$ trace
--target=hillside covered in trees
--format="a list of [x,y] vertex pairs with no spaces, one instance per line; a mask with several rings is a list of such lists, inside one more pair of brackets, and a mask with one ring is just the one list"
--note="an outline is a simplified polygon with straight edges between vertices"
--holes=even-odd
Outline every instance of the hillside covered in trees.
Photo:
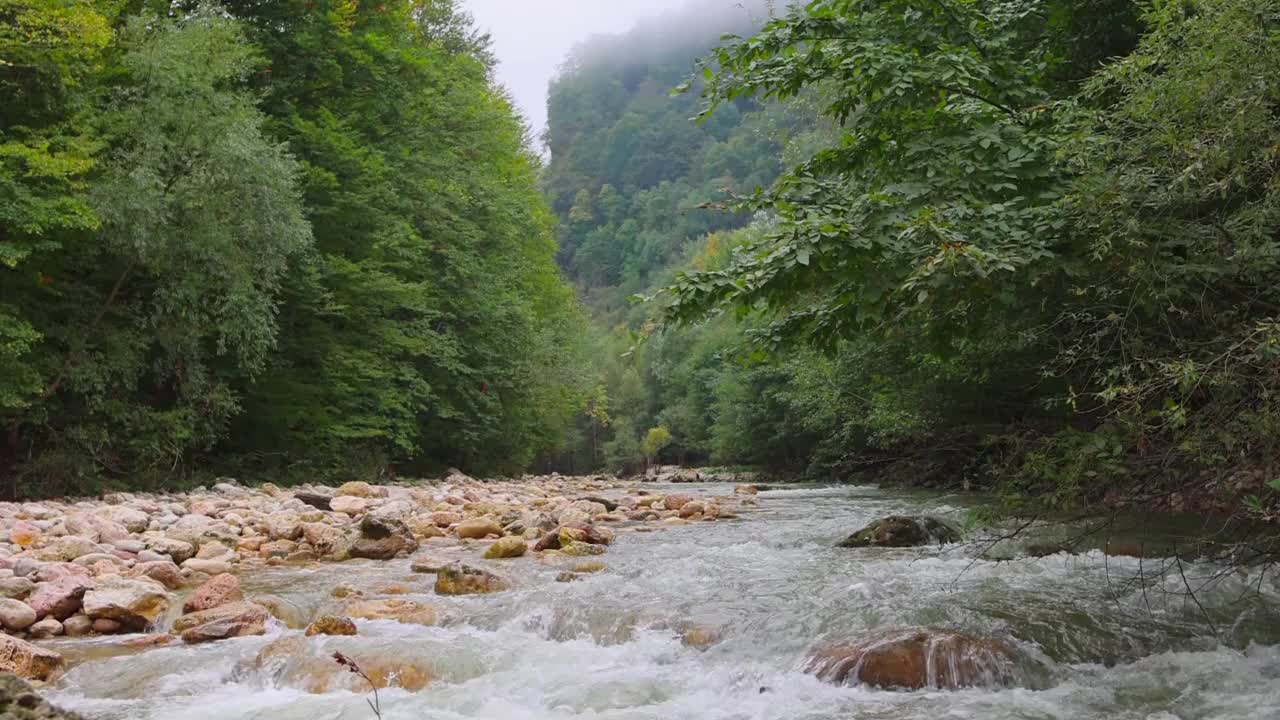
[[450,0],[224,2],[64,2],[4,0],[0,6],[0,462],[6,492],[22,495],[62,494],[105,486],[167,487],[212,470],[311,479],[428,471],[454,464],[487,471],[517,470],[557,445],[581,402],[574,351],[587,327],[555,265],[554,221],[536,187],[537,163],[524,127],[494,82],[487,42]]
[[[669,274],[649,273],[651,302],[607,319],[627,359],[605,371],[612,423],[604,455],[612,465],[645,456],[652,427],[669,457],[764,465],[836,477],[867,471],[879,478],[1000,488],[1009,503],[1068,508],[1119,492],[1173,504],[1203,502],[1269,516],[1275,494],[1277,313],[1277,158],[1280,7],[1272,0],[1200,0],[1143,6],[1122,0],[940,2],[821,0],[782,11],[749,39],[727,41],[700,61],[692,92],[703,100],[697,138],[720,127],[717,117],[818,115],[752,150],[786,158],[779,180],[706,223],[701,246],[664,255],[683,266]],[[550,179],[582,178],[577,192],[552,183],[568,265],[582,283],[617,277],[584,260],[592,229],[614,235],[619,253],[634,245],[619,223],[572,210],[599,196],[605,171],[570,156]],[[551,93],[555,101],[591,73],[577,66]],[[552,140],[581,130],[553,112]],[[706,162],[672,182],[699,188]],[[738,155],[745,168],[766,165]]]

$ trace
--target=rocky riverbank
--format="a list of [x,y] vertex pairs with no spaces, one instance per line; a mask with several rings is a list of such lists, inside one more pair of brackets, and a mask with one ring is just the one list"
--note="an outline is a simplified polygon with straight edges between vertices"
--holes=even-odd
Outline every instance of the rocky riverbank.
[[0,504],[0,669],[34,680],[51,681],[64,670],[64,659],[38,642],[60,636],[130,634],[130,645],[194,644],[265,633],[272,623],[307,624],[309,634],[346,634],[353,628],[350,618],[435,624],[437,614],[429,604],[392,597],[366,597],[362,589],[335,587],[339,613],[303,619],[288,604],[270,596],[246,597],[239,578],[260,568],[288,564],[336,563],[356,558],[383,560],[413,556],[414,571],[436,574],[434,590],[440,595],[500,592],[513,584],[497,572],[467,563],[484,559],[508,561],[535,556],[546,562],[559,557],[583,558],[561,574],[564,581],[605,567],[598,560],[619,532],[649,531],[658,526],[727,520],[754,502],[755,487],[743,484],[731,497],[700,497],[687,493],[656,494],[612,477],[529,476],[517,481],[483,482],[454,471],[442,480],[381,485],[353,481],[336,488],[310,486],[286,490],[269,484],[254,489],[229,481],[187,494],[112,494],[95,499]]

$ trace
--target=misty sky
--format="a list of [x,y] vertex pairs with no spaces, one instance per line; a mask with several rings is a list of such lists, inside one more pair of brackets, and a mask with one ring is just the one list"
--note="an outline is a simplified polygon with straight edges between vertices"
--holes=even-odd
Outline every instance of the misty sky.
[[[497,74],[499,82],[508,88],[521,111],[530,122],[536,137],[540,135],[546,123],[545,97],[548,83],[574,45],[591,35],[621,33],[631,28],[637,20],[687,5],[690,0],[463,0],[463,6],[475,16],[478,26],[492,34],[495,53],[500,62]],[[733,5],[732,0],[725,0],[727,5]]]

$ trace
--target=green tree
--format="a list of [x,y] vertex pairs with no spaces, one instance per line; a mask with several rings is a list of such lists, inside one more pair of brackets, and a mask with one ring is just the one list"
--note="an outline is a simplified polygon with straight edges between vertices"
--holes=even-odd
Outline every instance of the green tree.
[[92,208],[96,231],[77,240],[35,246],[24,262],[40,269],[46,281],[19,288],[12,298],[40,337],[42,387],[38,401],[13,418],[13,431],[24,450],[38,457],[26,473],[49,482],[72,480],[78,475],[137,473],[143,477],[167,475],[216,442],[239,405],[239,387],[262,370],[276,338],[276,300],[289,260],[311,242],[295,183],[296,164],[261,132],[263,121],[243,83],[257,61],[238,24],[211,6],[177,18],[133,17],[120,32],[118,66],[92,128],[102,150],[83,200]]

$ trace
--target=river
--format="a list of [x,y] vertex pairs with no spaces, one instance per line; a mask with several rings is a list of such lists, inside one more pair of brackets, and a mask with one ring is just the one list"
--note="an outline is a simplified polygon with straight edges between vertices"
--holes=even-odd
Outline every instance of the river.
[[[337,650],[355,657],[411,658],[429,667],[436,678],[418,693],[392,688],[378,693],[384,720],[597,718],[603,720],[917,720],[958,719],[1273,720],[1280,717],[1280,590],[1258,570],[1230,572],[1196,596],[1204,610],[1185,596],[1183,574],[1194,588],[1224,569],[1208,561],[1192,562],[1147,584],[1132,582],[1141,567],[1150,573],[1154,561],[1089,553],[1007,561],[986,560],[1001,550],[973,544],[923,549],[839,549],[833,544],[874,518],[894,513],[925,514],[961,521],[972,498],[858,487],[789,487],[760,493],[757,511],[735,520],[621,534],[603,558],[609,568],[576,582],[555,582],[558,567],[529,557],[492,563],[520,583],[515,589],[494,595],[441,598],[432,594],[431,575],[412,575],[407,560],[266,569],[244,579],[247,589],[277,594],[308,612],[323,605],[339,582],[366,589],[389,583],[408,584],[415,598],[435,603],[447,620],[435,627],[360,620],[358,637],[309,637],[307,652],[320,659]],[[80,660],[49,694],[52,701],[95,720],[367,720],[374,717],[363,692],[344,689],[315,695],[254,657],[287,630],[277,628],[273,636],[121,652],[118,637],[58,641],[58,650]],[[873,630],[909,626],[943,628],[1010,641],[1047,670],[1042,687],[908,692],[828,685],[803,671],[807,652],[821,641],[856,637]],[[684,645],[676,629],[691,623],[716,628],[720,639],[704,649]],[[729,485],[699,485],[680,490],[722,495],[733,492]]]

